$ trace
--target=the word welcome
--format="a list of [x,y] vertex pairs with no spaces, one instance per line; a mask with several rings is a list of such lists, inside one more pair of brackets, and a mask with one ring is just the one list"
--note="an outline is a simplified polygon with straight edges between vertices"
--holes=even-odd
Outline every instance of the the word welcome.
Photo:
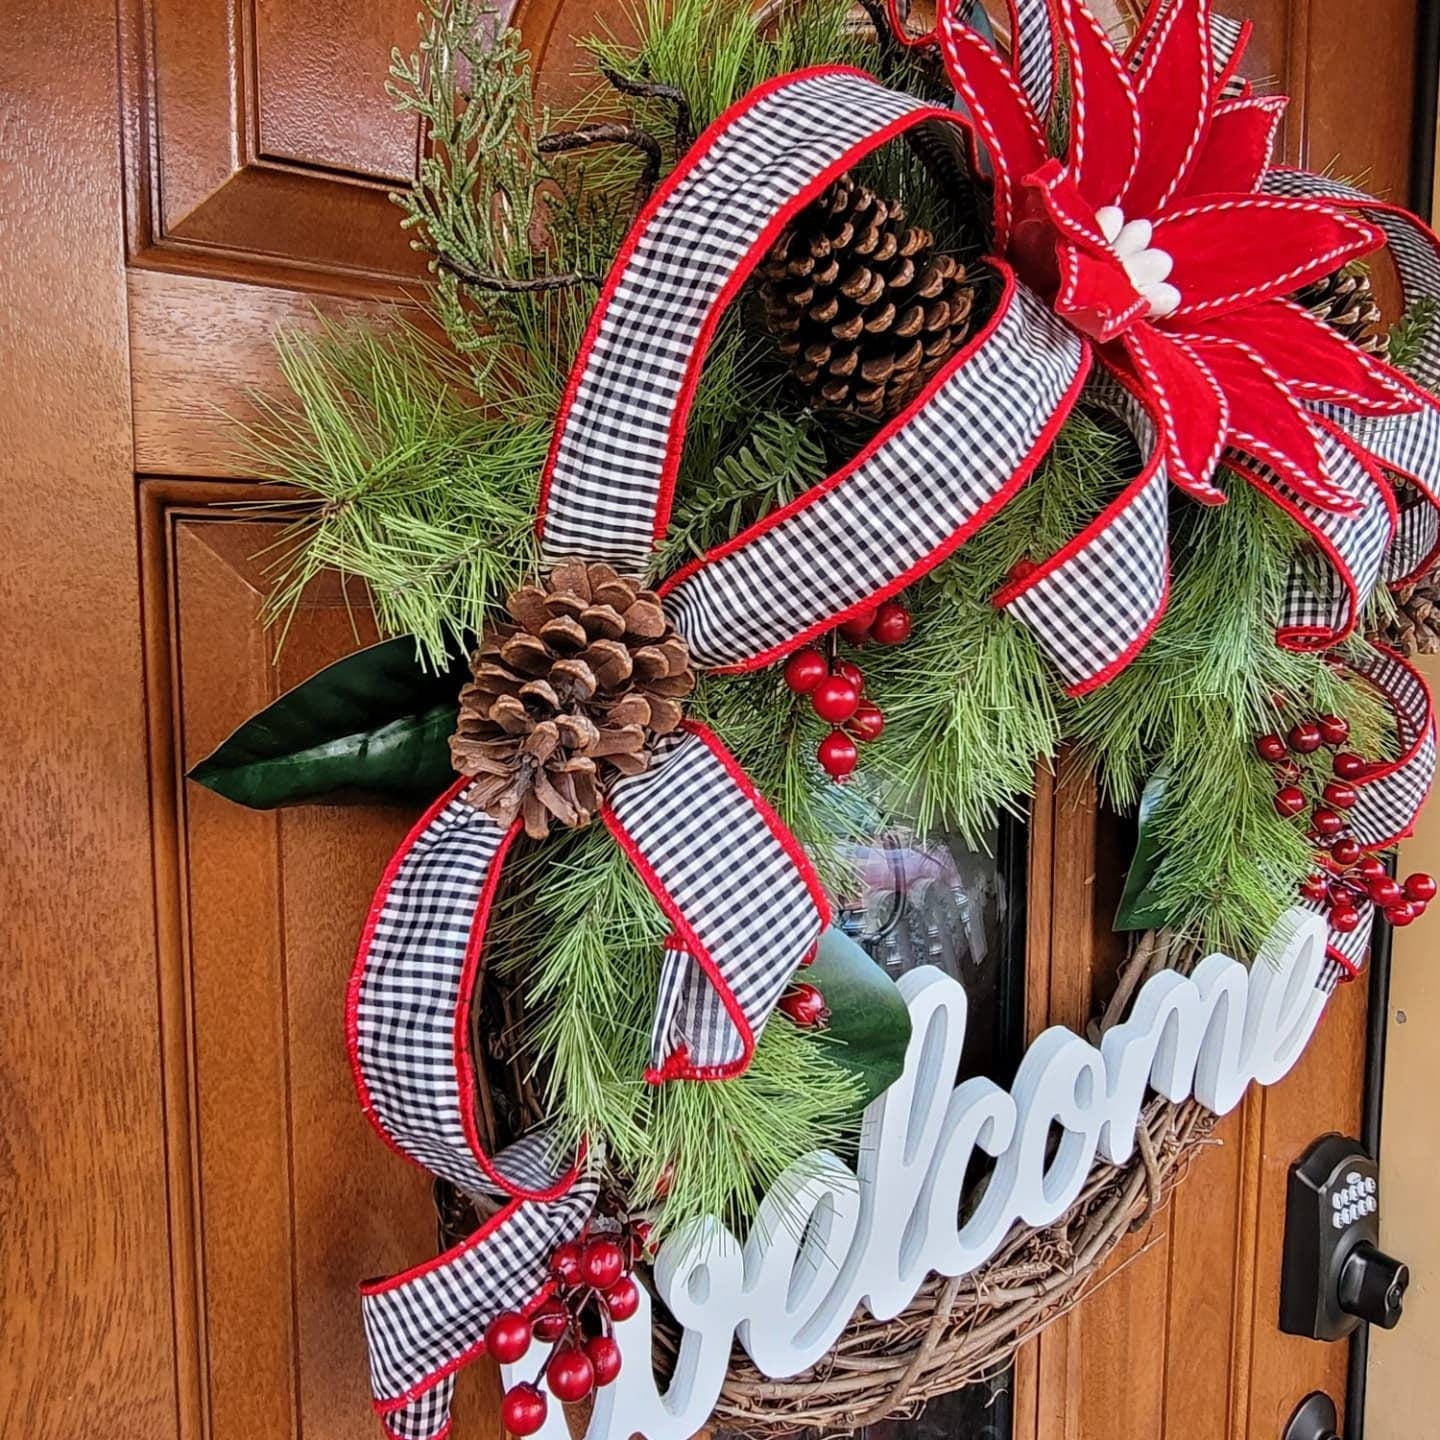
[[[1098,1048],[1060,1026],[1045,1031],[1025,1054],[1011,1092],[981,1077],[952,1088],[964,1040],[969,1002],[961,985],[935,968],[917,969],[899,981],[914,1023],[902,1077],[867,1108],[855,1171],[831,1153],[817,1153],[791,1169],[763,1203],[744,1246],[717,1220],[701,1221],[670,1239],[654,1269],[657,1289],[683,1329],[678,1365],[667,1391],[660,1392],[652,1369],[649,1297],[616,1332],[625,1358],[619,1381],[598,1394],[586,1440],[686,1440],[704,1425],[720,1392],[736,1335],[761,1371],[774,1378],[795,1375],[823,1357],[861,1304],[882,1321],[904,1310],[929,1272],[958,1276],[982,1266],[1018,1222],[1037,1229],[1055,1221],[1077,1198],[1097,1153],[1116,1163],[1128,1159],[1148,1089],[1178,1103],[1192,1094],[1217,1115],[1234,1109],[1251,1083],[1274,1084],[1297,1062],[1329,998],[1317,985],[1327,938],[1320,917],[1297,909],[1286,914],[1249,969],[1224,954],[1209,954],[1188,977],[1162,970],[1140,989],[1128,1019],[1107,1032]],[[977,1151],[995,1162],[983,1197],[962,1223],[962,1191]],[[552,1407],[542,1437],[567,1440],[560,1407]]]

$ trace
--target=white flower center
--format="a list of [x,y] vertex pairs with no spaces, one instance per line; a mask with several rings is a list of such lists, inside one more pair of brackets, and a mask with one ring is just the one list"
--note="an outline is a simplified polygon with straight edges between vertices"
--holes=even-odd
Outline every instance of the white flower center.
[[1120,262],[1136,291],[1149,302],[1149,317],[1160,318],[1173,313],[1182,302],[1181,292],[1167,280],[1173,266],[1172,257],[1165,251],[1150,244],[1153,233],[1152,223],[1142,219],[1127,221],[1119,206],[1105,206],[1096,211],[1096,217],[1105,239]]

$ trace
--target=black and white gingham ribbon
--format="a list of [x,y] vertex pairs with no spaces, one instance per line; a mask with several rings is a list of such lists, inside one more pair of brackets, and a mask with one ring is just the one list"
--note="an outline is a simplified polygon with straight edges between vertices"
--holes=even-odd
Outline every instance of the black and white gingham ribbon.
[[752,668],[833,627],[854,610],[896,592],[963,542],[1001,508],[1030,474],[1077,398],[1085,373],[1084,350],[1073,333],[1001,265],[1003,288],[997,311],[982,333],[940,372],[915,411],[881,433],[850,465],[671,578],[660,588],[668,612],[699,664],[721,669]]
[[[1396,758],[1374,766],[1352,782],[1359,798],[1345,814],[1346,828],[1342,833],[1369,851],[1378,852],[1409,836],[1433,783],[1437,752],[1436,720],[1428,688],[1416,669],[1389,651],[1374,648],[1361,655],[1335,656],[1335,663],[1361,678],[1377,692],[1393,718],[1396,734]],[[1374,904],[1363,896],[1354,902],[1361,921],[1351,932],[1329,931],[1328,962],[1321,979],[1331,986],[1358,973],[1364,963],[1375,916]],[[1323,902],[1305,901],[1305,907],[1323,915],[1329,907]]]
[[549,1135],[535,1131],[493,1158],[484,1151],[476,1125],[474,1068],[468,1019],[487,920],[499,883],[504,858],[515,838],[462,798],[469,781],[460,781],[422,817],[390,862],[374,897],[359,946],[347,1003],[347,1041],[361,1105],[382,1136],[403,1155],[473,1197],[506,1202],[497,1214],[464,1243],[407,1273],[361,1288],[375,1407],[396,1440],[436,1440],[447,1430],[453,1372],[483,1349],[483,1330],[496,1313],[529,1303],[545,1286],[547,1259],[557,1244],[578,1234],[594,1202],[596,1187],[581,1163],[556,1165]]
[[688,721],[681,734],[669,738],[650,771],[612,783],[604,807],[605,823],[642,872],[674,928],[663,958],[659,1000],[652,1033],[650,1080],[727,1078],[745,1069],[759,1033],[800,960],[811,951],[830,912],[815,875],[788,832],[709,729]]
[[995,597],[996,604],[1029,625],[1073,696],[1098,687],[1125,666],[1148,640],[1166,608],[1169,583],[1168,516],[1168,478],[1154,423],[1137,398],[1106,376],[1096,376],[1086,389],[1086,399],[1119,416],[1133,433],[1144,459],[1139,473],[1084,530],[1052,558],[1018,576]]
[[[521,831],[518,822],[506,832],[465,800],[461,780],[423,817],[387,867],[367,920],[351,982],[346,1029],[361,1104],[381,1134],[403,1154],[471,1196],[504,1199],[504,1209],[463,1244],[407,1274],[363,1288],[362,1300],[376,1406],[398,1440],[435,1440],[448,1416],[449,1376],[483,1349],[484,1328],[497,1312],[525,1306],[542,1292],[554,1246],[578,1233],[593,1206],[596,1185],[580,1164],[556,1166],[548,1133],[537,1131],[491,1158],[478,1137],[468,1019],[488,921],[508,851]],[[717,1078],[742,1071],[780,992],[828,923],[828,908],[810,863],[713,734],[696,724],[662,746],[647,773],[612,785],[604,806],[604,821],[636,864],[684,942],[667,956],[651,1078]]]
[[893,137],[921,126],[960,163],[963,132],[951,113],[885,87],[853,68],[822,68],[782,77],[753,91],[706,132],[654,196],[632,230],[597,301],[571,375],[542,483],[541,543],[547,559],[584,555],[634,574],[643,570],[667,523],[688,412],[710,338],[726,306],[792,216],[858,160]]

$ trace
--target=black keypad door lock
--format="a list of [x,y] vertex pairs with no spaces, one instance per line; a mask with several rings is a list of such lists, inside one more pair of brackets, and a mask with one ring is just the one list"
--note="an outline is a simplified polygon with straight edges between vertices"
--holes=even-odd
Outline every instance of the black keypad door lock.
[[1379,1179],[1376,1164],[1357,1142],[1335,1133],[1317,1140],[1289,1172],[1281,1296],[1281,1330],[1326,1341],[1344,1338],[1363,1322],[1389,1329],[1398,1324],[1409,1279],[1408,1268],[1379,1249]]

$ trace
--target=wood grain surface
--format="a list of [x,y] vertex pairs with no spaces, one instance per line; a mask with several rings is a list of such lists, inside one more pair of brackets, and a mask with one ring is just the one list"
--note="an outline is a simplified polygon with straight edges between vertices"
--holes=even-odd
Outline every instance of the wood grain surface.
[[[0,31],[6,142],[0,146],[0,337],[9,366],[0,435],[8,500],[3,595],[5,1024],[0,1058],[0,1435],[35,1440],[338,1440],[373,1434],[354,1284],[425,1254],[435,1239],[425,1180],[372,1137],[352,1101],[339,1024],[345,972],[365,898],[405,817],[374,808],[253,816],[185,786],[182,768],[265,698],[362,640],[335,586],[311,595],[277,667],[260,617],[270,520],[247,506],[259,496],[235,442],[253,391],[279,393],[270,333],[327,314],[411,317],[420,266],[385,191],[414,165],[416,136],[382,99],[389,44],[411,45],[415,5],[392,0],[347,7],[246,0],[65,0],[4,10]],[[1272,1440],[1297,1396],[1318,1385],[1340,1396],[1345,1351],[1281,1337],[1274,1322],[1285,1172],[1314,1133],[1356,1123],[1365,998],[1355,985],[1342,992],[1299,1072],[1228,1119],[1172,1208],[1134,1237],[1108,1285],[1020,1357],[1016,1440]],[[1415,0],[1378,0],[1363,13],[1313,0],[1257,0],[1252,73],[1293,94],[1286,153],[1398,195],[1407,170]],[[1123,861],[1115,828],[1069,765],[1039,787],[1030,864],[1030,1029],[1084,1023],[1117,955],[1108,926]],[[584,89],[576,38],[603,20],[624,27],[621,0],[529,0],[516,10],[549,102],[564,105]],[[476,1365],[462,1379],[455,1440],[499,1440],[494,1371]]]

